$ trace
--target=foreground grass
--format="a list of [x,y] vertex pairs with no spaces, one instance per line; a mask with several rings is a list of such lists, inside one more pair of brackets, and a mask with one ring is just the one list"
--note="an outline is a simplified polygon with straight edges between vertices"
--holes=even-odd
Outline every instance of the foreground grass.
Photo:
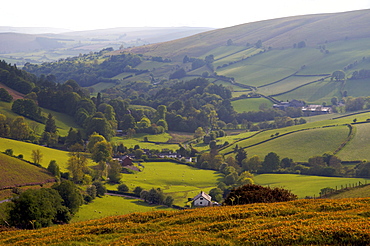
[[301,200],[290,202],[267,204],[256,204],[237,206],[205,208],[182,211],[162,211],[143,213],[137,213],[121,216],[116,216],[95,220],[35,230],[27,230],[5,231],[0,232],[0,245],[7,245],[158,245],[367,245],[370,238],[370,226],[369,219],[370,199],[344,199],[340,200]]
[[369,182],[368,178],[366,182],[364,178],[351,178],[335,177],[313,176],[308,175],[288,174],[261,174],[259,175],[255,175],[254,179],[256,184],[273,187],[281,187],[290,190],[300,198],[303,198],[307,196],[312,196],[318,197],[319,193],[322,188],[330,187],[335,189],[337,185],[339,190],[342,184],[344,186],[358,183],[360,180],[362,183]]
[[96,198],[92,203],[82,206],[78,212],[73,218],[71,222],[77,222],[95,219],[98,219],[110,216],[119,215],[123,215],[136,212],[144,212],[160,210],[173,210],[165,206],[155,205],[149,205],[142,201],[137,199],[127,198],[115,196],[105,196],[101,198]]

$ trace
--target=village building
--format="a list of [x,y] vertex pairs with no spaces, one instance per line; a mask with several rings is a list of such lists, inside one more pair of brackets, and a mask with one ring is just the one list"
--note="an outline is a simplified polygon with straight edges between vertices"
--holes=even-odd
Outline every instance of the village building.
[[199,194],[192,199],[192,203],[193,207],[202,207],[213,206],[212,197],[206,193],[202,191]]
[[124,155],[121,159],[121,162],[122,166],[132,166],[133,164],[131,157],[130,158],[127,154],[125,157]]
[[332,113],[332,108],[330,107],[325,107],[321,105],[308,105],[304,107],[302,107],[302,111],[305,117],[306,116],[311,116],[315,115],[328,114]]

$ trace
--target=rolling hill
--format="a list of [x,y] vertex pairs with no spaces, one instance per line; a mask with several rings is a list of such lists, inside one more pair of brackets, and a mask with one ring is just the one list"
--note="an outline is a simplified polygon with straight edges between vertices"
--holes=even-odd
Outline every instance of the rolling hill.
[[27,184],[50,182],[55,180],[53,176],[48,172],[44,169],[34,166],[28,163],[13,157],[0,153],[0,177],[1,181],[0,186],[0,190],[10,186],[23,186]]
[[206,32],[178,40],[171,41],[164,43],[155,44],[132,48],[130,51],[148,55],[158,55],[180,60],[186,55],[190,56],[199,57],[213,49],[220,46],[226,45],[227,40],[231,39],[235,45],[244,46],[248,43],[254,44],[260,39],[265,47],[271,47],[275,49],[288,48],[304,40],[309,47],[315,47],[320,44],[342,40],[346,38],[354,39],[370,37],[370,30],[366,27],[370,19],[370,10],[361,10],[348,12],[332,14],[322,14],[290,17],[254,22]]

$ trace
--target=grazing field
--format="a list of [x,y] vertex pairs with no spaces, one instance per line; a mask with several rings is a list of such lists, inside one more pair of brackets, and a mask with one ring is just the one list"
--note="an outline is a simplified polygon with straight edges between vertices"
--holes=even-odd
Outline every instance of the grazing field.
[[354,138],[336,155],[343,160],[370,160],[369,141],[370,143],[370,124],[366,123],[364,124],[359,124],[353,125],[356,129]]
[[258,88],[258,92],[265,95],[274,95],[279,93],[283,93],[285,92],[306,84],[320,79],[325,78],[322,76],[312,76],[306,77],[296,76],[292,76],[290,77],[285,79],[277,83],[262,87]]
[[368,184],[370,179],[356,178],[331,177],[317,176],[303,175],[293,174],[262,174],[258,175],[255,175],[254,179],[256,184],[273,187],[281,187],[290,190],[300,198],[304,198],[307,196],[318,197],[321,189],[328,187],[341,189],[341,185],[351,185],[359,182],[365,183],[365,179]]
[[[165,194],[173,196],[175,200],[176,205],[184,206],[188,198],[192,198],[201,191],[209,192],[211,189],[216,187],[222,176],[219,172],[199,169],[185,165],[172,162],[144,162],[143,165],[142,171],[134,174],[124,174],[121,181],[126,184],[130,189],[132,191],[135,187],[139,186],[147,190],[154,188],[161,188]],[[112,186],[108,185],[106,189],[116,189],[117,185]]]
[[[4,151],[7,149],[12,149],[15,155],[23,154],[23,159],[28,161],[32,161],[31,156],[32,150],[40,149],[43,156],[42,160],[40,164],[46,168],[51,160],[56,160],[62,172],[67,172],[67,161],[69,157],[68,152],[54,149],[45,147],[39,145],[23,142],[10,139],[0,138],[0,151]],[[89,158],[89,165],[95,165]]]
[[249,156],[257,155],[262,158],[270,152],[275,152],[282,158],[286,157],[291,158],[295,161],[306,161],[313,156],[320,156],[326,152],[334,152],[348,136],[349,130],[348,126],[340,126],[336,127],[315,129],[298,132],[288,135],[276,138],[268,142],[255,146],[246,149]]
[[108,217],[106,218],[34,230],[5,230],[0,233],[0,245],[126,245],[264,245],[367,245],[370,237],[370,228],[369,217],[370,203],[369,199],[343,199],[339,200],[319,199],[308,199],[289,202],[285,202],[270,204],[255,204],[232,206],[213,207],[180,211],[159,211]]
[[48,180],[54,180],[53,176],[49,174],[46,170],[35,166],[28,163],[20,160],[16,158],[0,153],[0,189],[9,186],[14,186],[27,184],[32,183],[42,183]]
[[291,92],[275,97],[277,99],[283,101],[289,100],[296,99],[302,100],[309,104],[321,104],[325,102],[330,105],[331,101],[331,98],[336,97],[341,98],[340,91],[342,84],[341,82],[322,81],[324,82],[319,82],[308,85],[300,88]]
[[[172,138],[170,134],[168,133],[153,135],[141,133],[142,134],[135,134],[134,138],[118,137],[113,137],[111,141],[112,142],[118,144],[122,143],[122,144],[128,148],[133,148],[136,146],[134,145],[138,145],[143,149],[156,149],[161,150],[167,148],[174,151],[178,149],[180,149],[179,148],[178,144],[167,144],[168,141]],[[144,137],[147,137],[149,142],[144,142]],[[150,142],[156,142],[160,143],[160,144],[152,143]],[[161,144],[162,143],[166,143],[165,144]]]
[[239,113],[251,111],[258,111],[262,103],[268,107],[272,107],[273,103],[267,99],[263,98],[248,98],[246,99],[242,99],[234,101],[231,102],[231,103],[234,108],[234,110],[238,112]]
[[362,96],[366,97],[369,96],[370,86],[370,79],[360,79],[358,80],[347,80],[346,82],[343,90],[347,91],[348,95],[354,97],[358,97]]
[[174,210],[165,206],[157,205],[149,205],[141,200],[116,196],[105,196],[101,198],[96,198],[93,202],[86,205],[82,205],[77,213],[73,218],[71,222],[77,222],[98,219],[110,216],[123,215],[131,213],[144,212],[160,210]]

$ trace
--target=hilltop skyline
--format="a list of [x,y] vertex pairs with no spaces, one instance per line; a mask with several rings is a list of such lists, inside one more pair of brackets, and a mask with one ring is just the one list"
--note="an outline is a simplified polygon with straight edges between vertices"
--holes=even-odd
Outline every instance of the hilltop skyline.
[[245,23],[290,16],[312,14],[342,12],[370,8],[370,0],[341,1],[329,0],[302,0],[298,2],[293,0],[284,0],[278,1],[268,0],[261,4],[257,2],[247,3],[240,1],[230,1],[226,3],[222,1],[200,1],[190,0],[181,4],[175,4],[171,1],[167,0],[131,2],[125,2],[114,0],[107,0],[102,3],[98,3],[84,0],[78,1],[67,0],[58,5],[46,0],[39,0],[31,1],[22,0],[18,1],[8,1],[2,4],[4,12],[0,17],[0,25],[18,27],[48,27],[68,29],[75,31],[123,27],[174,27],[185,26],[221,28]]

